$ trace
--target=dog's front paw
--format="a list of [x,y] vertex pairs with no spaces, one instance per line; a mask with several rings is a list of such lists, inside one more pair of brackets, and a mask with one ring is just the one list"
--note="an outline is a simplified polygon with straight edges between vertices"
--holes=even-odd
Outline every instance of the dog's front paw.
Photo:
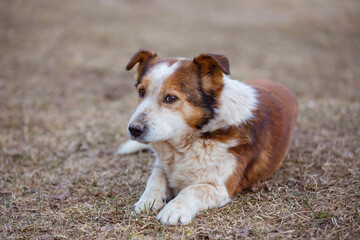
[[189,208],[184,204],[175,201],[171,201],[166,205],[165,206],[157,216],[157,218],[162,224],[171,225],[175,225],[179,223],[183,225],[185,225],[191,222],[193,217],[196,213],[195,213]]
[[139,202],[135,203],[134,208],[137,213],[144,212],[142,211],[156,210],[162,207],[165,201],[165,199],[158,197],[147,195],[143,196],[137,201]]

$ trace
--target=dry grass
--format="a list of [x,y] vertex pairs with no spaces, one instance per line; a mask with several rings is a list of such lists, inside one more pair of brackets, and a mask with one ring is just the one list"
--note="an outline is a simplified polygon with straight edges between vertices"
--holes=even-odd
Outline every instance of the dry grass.
[[[357,0],[338,1],[334,0],[192,1],[130,1],[102,0],[70,1],[40,0],[26,1],[0,1],[0,239],[84,239],[107,238],[225,239],[246,238],[360,239],[360,150],[359,146],[360,134],[360,5]],[[296,92],[301,107],[293,146],[284,164],[271,179],[238,196],[229,204],[221,208],[201,212],[189,226],[164,227],[156,221],[154,213],[138,215],[131,209],[144,188],[154,158],[148,153],[120,157],[112,155],[118,145],[126,139],[125,126],[136,105],[132,76],[123,69],[132,53],[140,47],[155,50],[162,56],[179,56],[192,57],[201,52],[223,53],[230,58],[232,77],[244,80],[259,77],[270,78],[284,83]]]

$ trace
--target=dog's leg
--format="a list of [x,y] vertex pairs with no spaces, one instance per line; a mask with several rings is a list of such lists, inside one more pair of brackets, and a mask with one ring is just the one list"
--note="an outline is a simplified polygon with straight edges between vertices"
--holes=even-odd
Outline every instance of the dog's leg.
[[159,220],[164,224],[173,225],[180,223],[184,225],[190,223],[191,221],[198,211],[204,210],[209,208],[218,207],[225,205],[230,199],[227,190],[225,186],[216,186],[209,184],[198,184],[194,185],[191,185],[185,188],[171,201],[166,205],[158,215],[157,218]]
[[152,148],[148,145],[131,140],[129,140],[124,143],[120,145],[120,146],[116,152],[115,154],[120,155],[130,154],[133,153],[137,152],[141,150],[152,150]]
[[155,164],[155,168],[154,168],[150,177],[147,183],[146,188],[142,195],[138,201],[134,206],[136,212],[139,212],[149,210],[154,210],[158,209],[165,203],[168,191],[167,180],[165,175],[162,169]]

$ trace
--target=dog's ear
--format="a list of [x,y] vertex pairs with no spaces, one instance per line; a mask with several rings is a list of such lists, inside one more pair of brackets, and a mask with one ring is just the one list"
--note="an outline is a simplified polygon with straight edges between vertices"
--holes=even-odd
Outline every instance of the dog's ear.
[[197,66],[199,70],[203,88],[207,93],[212,94],[216,93],[223,85],[223,79],[222,75],[224,74],[229,75],[230,73],[229,67],[229,63],[228,59],[224,56],[215,54],[204,53],[197,56],[199,57],[194,58],[193,63]]
[[141,49],[133,55],[126,67],[126,70],[131,70],[138,62],[139,64],[139,65],[137,69],[138,75],[143,69],[143,68],[149,60],[153,59],[157,57],[157,54],[151,51]]

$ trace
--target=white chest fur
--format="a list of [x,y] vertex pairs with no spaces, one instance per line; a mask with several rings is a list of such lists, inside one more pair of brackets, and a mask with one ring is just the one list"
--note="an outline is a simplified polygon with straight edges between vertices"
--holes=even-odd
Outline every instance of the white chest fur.
[[184,188],[192,184],[207,183],[222,186],[224,186],[228,178],[233,172],[233,171],[236,166],[236,160],[233,154],[228,152],[229,147],[235,146],[237,141],[226,143],[222,143],[209,140],[205,140],[199,139],[199,140],[187,147],[186,149],[176,150],[170,145],[166,143],[158,143],[153,145],[158,155],[155,165],[163,169],[167,177],[169,186],[174,190],[175,195],[179,193]]

